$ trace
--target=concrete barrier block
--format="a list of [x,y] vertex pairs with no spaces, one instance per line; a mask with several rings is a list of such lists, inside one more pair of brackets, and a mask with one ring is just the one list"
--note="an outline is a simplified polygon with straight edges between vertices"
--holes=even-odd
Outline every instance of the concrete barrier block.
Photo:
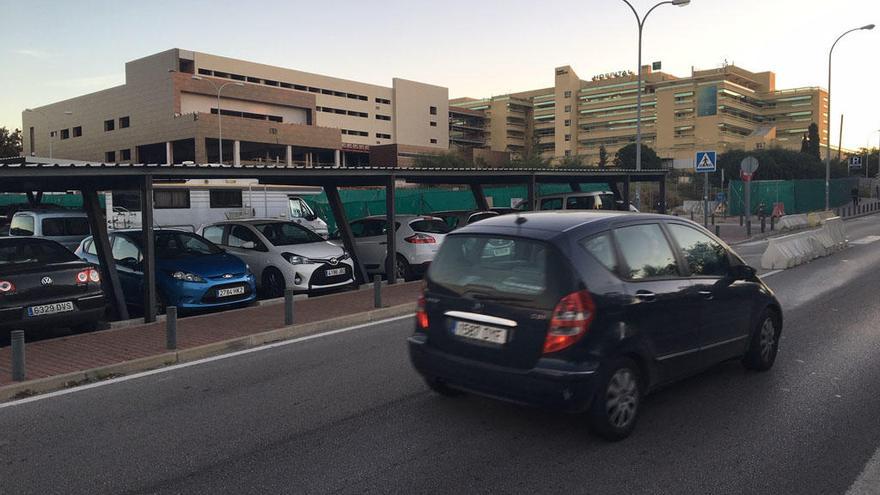
[[837,250],[846,247],[847,243],[845,228],[845,224],[841,217],[832,217],[827,219],[823,220],[822,230],[824,234],[823,239],[827,239],[826,248]]
[[819,257],[828,255],[831,251],[824,243],[831,241],[822,237],[831,235],[821,229],[798,233],[770,239],[768,246],[761,258],[761,266],[765,269],[785,269],[805,263]]
[[788,215],[784,216],[779,219],[778,228],[781,230],[793,230],[808,227],[810,223],[806,214],[796,214],[792,215]]

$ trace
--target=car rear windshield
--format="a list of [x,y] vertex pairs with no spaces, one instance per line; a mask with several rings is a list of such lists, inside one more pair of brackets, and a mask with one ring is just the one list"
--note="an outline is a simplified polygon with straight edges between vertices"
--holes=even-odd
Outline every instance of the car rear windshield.
[[569,196],[566,200],[566,209],[570,209],[583,210],[592,209],[615,210],[615,202],[613,194],[609,193],[601,193],[603,194],[579,196]]
[[320,236],[308,229],[293,223],[285,222],[274,222],[270,223],[256,224],[254,226],[273,246],[283,246],[310,243],[321,242],[324,240]]
[[90,230],[87,218],[81,217],[51,217],[42,219],[42,232],[43,236],[86,236],[90,234]]
[[452,229],[447,223],[440,219],[420,219],[409,222],[409,225],[415,232],[439,234],[448,234]]
[[[9,239],[0,241],[0,267],[4,266],[26,264],[46,264],[76,261],[77,257],[71,252],[62,246],[54,242],[29,239],[27,240]],[[2,275],[2,269],[0,269],[0,275]]]
[[438,254],[430,266],[428,274],[429,281],[459,295],[470,295],[476,298],[483,296],[487,298],[511,298],[536,301],[544,295],[556,295],[568,281],[562,260],[551,245],[540,241],[515,237],[480,235],[451,235],[444,240]]

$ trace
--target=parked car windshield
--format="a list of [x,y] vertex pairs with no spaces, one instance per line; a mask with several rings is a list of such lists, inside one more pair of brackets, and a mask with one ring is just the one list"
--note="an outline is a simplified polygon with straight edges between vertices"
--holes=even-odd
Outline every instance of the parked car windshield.
[[452,229],[447,223],[440,219],[436,218],[432,218],[428,219],[421,219],[410,222],[409,225],[415,232],[439,234],[444,234],[449,233]]
[[[160,258],[178,258],[182,257],[221,254],[223,250],[200,236],[186,232],[158,232],[155,234],[156,256]],[[135,234],[128,234],[136,241],[138,245],[143,245],[141,234],[137,233]]]
[[38,264],[47,264],[68,262],[77,260],[76,256],[61,245],[54,242],[31,239],[26,240],[18,239],[2,239],[0,243],[0,266],[9,265],[17,265],[33,263]]
[[318,242],[322,242],[325,240],[307,228],[301,226],[294,223],[280,222],[270,222],[272,223],[255,224],[255,228],[273,245],[278,246],[283,246]]

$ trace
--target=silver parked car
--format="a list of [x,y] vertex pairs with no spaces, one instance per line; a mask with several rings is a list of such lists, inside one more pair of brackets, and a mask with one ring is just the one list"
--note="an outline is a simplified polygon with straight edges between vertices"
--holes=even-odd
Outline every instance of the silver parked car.
[[308,228],[292,221],[275,219],[249,219],[221,222],[205,227],[202,232],[203,236],[249,264],[255,276],[258,289],[267,297],[281,297],[285,288],[291,288],[300,293],[311,293],[341,288],[352,285],[354,270],[352,260],[344,249],[327,241]]
[[71,251],[75,250],[83,239],[90,235],[90,229],[87,214],[81,211],[58,209],[42,209],[17,211],[10,221],[8,235],[14,237],[34,237],[48,239],[58,242]]

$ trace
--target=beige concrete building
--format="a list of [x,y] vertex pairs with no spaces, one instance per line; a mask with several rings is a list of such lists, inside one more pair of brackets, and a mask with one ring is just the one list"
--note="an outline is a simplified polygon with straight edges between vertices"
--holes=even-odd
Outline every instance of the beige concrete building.
[[[771,72],[754,73],[732,65],[716,69],[693,71],[689,77],[680,77],[643,67],[642,140],[663,158],[674,161],[677,166],[690,167],[696,150],[758,149],[775,146],[800,150],[802,137],[812,122],[818,123],[823,149],[826,142],[827,92],[817,87],[778,90],[775,85],[775,74]],[[546,88],[483,99],[462,98],[449,101],[452,107],[485,112],[491,132],[488,146],[493,150],[520,154],[533,149],[543,157],[557,161],[566,156],[581,156],[586,164],[598,164],[599,148],[603,145],[611,158],[618,149],[635,141],[637,77],[630,71],[599,75],[587,80],[580,79],[570,66],[555,68],[554,85]]]
[[448,114],[448,89],[394,77],[391,88],[179,49],[173,49],[126,63],[124,85],[22,112],[25,153],[42,156],[52,156],[87,161],[160,163],[192,161],[203,163],[220,161],[218,142],[221,132],[224,163],[259,162],[354,165],[404,165],[415,154],[443,151],[449,149]]

